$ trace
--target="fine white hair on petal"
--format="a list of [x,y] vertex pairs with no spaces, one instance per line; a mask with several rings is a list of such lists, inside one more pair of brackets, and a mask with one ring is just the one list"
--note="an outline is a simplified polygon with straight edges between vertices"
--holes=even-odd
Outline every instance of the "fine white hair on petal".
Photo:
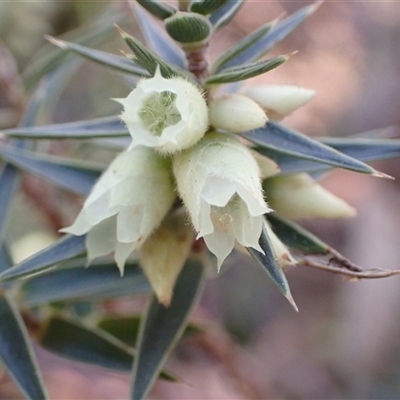
[[124,265],[128,256],[134,251],[138,249],[158,226],[172,205],[176,197],[172,178],[170,160],[159,156],[157,152],[152,149],[144,147],[139,147],[119,154],[100,178],[85,202],[81,211],[73,224],[60,231],[79,236],[87,233],[86,244],[89,263],[98,257],[106,255],[114,251],[114,257],[122,275]]
[[233,248],[236,240],[244,246],[254,248],[262,252],[258,242],[262,229],[262,215],[270,211],[263,197],[258,166],[250,150],[238,140],[230,136],[218,133],[210,133],[195,146],[174,157],[174,171],[180,196],[189,212],[193,224],[198,234],[198,238],[203,237],[209,250],[217,256],[219,267]]

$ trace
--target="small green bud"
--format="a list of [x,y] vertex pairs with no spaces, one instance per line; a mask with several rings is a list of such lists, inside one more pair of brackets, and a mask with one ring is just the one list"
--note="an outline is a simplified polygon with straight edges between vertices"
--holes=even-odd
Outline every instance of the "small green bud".
[[207,15],[212,13],[216,11],[224,5],[229,0],[195,0],[191,3],[190,10],[190,11],[198,13],[203,15]]
[[172,38],[183,45],[190,46],[198,45],[208,40],[212,32],[212,26],[207,18],[199,14],[188,12],[177,12],[176,14],[164,20],[166,30]]

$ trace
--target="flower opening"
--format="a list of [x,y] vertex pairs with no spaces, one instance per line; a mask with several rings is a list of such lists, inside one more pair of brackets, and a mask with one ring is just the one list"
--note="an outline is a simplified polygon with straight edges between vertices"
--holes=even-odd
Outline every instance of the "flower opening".
[[208,127],[208,109],[202,93],[195,85],[184,79],[179,77],[168,79],[162,77],[158,68],[155,75],[152,79],[144,79],[140,81],[135,89],[124,99],[114,99],[124,105],[124,111],[121,115],[121,119],[125,122],[132,137],[130,149],[140,145],[151,147],[162,153],[173,153],[191,146],[202,138]]
[[62,229],[61,231],[79,236],[87,233],[86,244],[89,263],[95,258],[114,252],[114,257],[122,275],[125,261],[131,253],[140,248],[146,239],[160,224],[163,218],[170,208],[175,198],[172,179],[170,172],[169,160],[159,157],[154,150],[144,147],[140,147],[118,155],[96,184],[86,200],[82,209],[75,221],[71,226]]

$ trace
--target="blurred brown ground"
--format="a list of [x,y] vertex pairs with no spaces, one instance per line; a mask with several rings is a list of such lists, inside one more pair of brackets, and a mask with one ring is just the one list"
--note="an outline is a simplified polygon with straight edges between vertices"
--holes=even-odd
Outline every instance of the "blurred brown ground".
[[[184,384],[157,383],[151,398],[168,399],[379,399],[400,398],[400,277],[371,281],[350,282],[330,274],[302,268],[292,268],[286,273],[300,312],[296,314],[268,281],[261,270],[245,257],[230,260],[223,274],[209,283],[195,318],[210,326],[209,334],[183,342],[169,360],[168,367],[182,377]],[[274,55],[300,50],[298,54],[279,68],[251,82],[294,84],[315,89],[318,95],[311,103],[285,120],[286,125],[312,135],[347,135],[386,126],[399,125],[400,87],[400,2],[350,2],[328,1],[274,51]],[[359,215],[351,221],[307,221],[306,226],[357,264],[365,268],[400,268],[400,227],[399,160],[375,164],[378,169],[396,177],[397,182],[338,171],[323,180],[324,185],[359,209]],[[40,349],[38,355],[52,399],[128,399],[129,377],[65,361]],[[247,33],[284,12],[291,13],[310,2],[248,1],[232,24],[217,34],[211,50],[213,58]],[[0,380],[0,399],[21,398],[8,378]],[[231,336],[221,329],[219,321],[229,329]]]

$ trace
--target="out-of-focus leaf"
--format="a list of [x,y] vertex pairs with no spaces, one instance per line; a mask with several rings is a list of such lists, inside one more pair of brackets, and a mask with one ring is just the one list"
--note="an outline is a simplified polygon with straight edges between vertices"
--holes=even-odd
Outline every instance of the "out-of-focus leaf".
[[18,168],[30,173],[34,174],[51,182],[62,188],[77,194],[86,195],[90,192],[94,184],[100,175],[100,171],[96,169],[92,169],[88,167],[74,165],[72,161],[69,165],[67,160],[43,156],[24,150],[14,148],[10,146],[0,146],[0,158],[8,162]]
[[121,122],[120,118],[116,116],[101,118],[91,120],[41,126],[29,127],[25,128],[23,127],[5,130],[1,132],[10,137],[16,138],[39,139],[83,139],[87,140],[92,138],[123,137],[129,136],[129,132],[125,125]]
[[44,399],[48,397],[32,347],[29,337],[21,317],[18,311],[11,301],[0,289],[0,359],[9,373],[26,397],[30,399]]
[[215,31],[221,28],[230,22],[243,5],[245,0],[229,0],[226,4],[210,15],[210,21],[213,25]]
[[[78,322],[58,316],[53,316],[48,320],[40,338],[39,343],[47,349],[70,359],[114,370],[127,372],[131,370],[132,365],[135,354],[132,348],[103,330],[82,325]],[[177,378],[172,374],[166,371],[162,371],[159,377],[171,381],[177,381]]]
[[112,262],[105,264],[95,265],[85,268],[85,262],[73,268],[61,269],[54,269],[46,273],[36,276],[24,281],[20,288],[19,293],[21,300],[25,306],[34,306],[56,301],[75,301],[88,299],[93,300],[97,299],[136,294],[150,291],[150,286],[141,269],[136,262],[129,262],[125,265],[125,269],[123,277],[121,277],[116,264]]
[[7,248],[5,244],[3,244],[0,248],[0,273],[10,268],[13,264],[11,257]]
[[[19,186],[20,176],[20,171],[12,165],[5,163],[0,173],[0,245],[2,245],[4,239],[4,235],[12,205],[12,202]],[[40,85],[39,85],[30,99],[25,110],[22,118],[20,122],[20,127],[28,127],[33,125],[46,95],[46,80]],[[16,147],[23,148],[28,145],[23,141],[19,141],[15,142]]]
[[318,2],[311,5],[309,5],[299,10],[279,23],[270,30],[261,38],[244,51],[239,54],[224,65],[222,70],[233,67],[249,63],[257,60],[263,56],[288,35],[302,22],[317,9],[321,2]]
[[49,350],[57,353],[67,358],[115,370],[124,371],[130,371],[132,365],[134,353],[132,348],[103,331],[99,329],[85,327],[77,322],[54,316],[47,321],[45,328],[39,340],[39,344]]
[[32,275],[50,268],[63,261],[75,258],[86,253],[85,240],[87,235],[75,236],[65,235],[55,243],[41,251],[28,258],[15,266],[0,274],[0,281],[4,281],[21,277]]
[[12,165],[6,163],[1,171],[0,176],[0,205],[0,244],[2,243],[7,225],[10,212],[12,205],[12,201],[15,195],[19,185],[19,171]]
[[234,59],[265,36],[276,23],[276,21],[272,21],[267,23],[256,30],[234,45],[226,51],[220,56],[217,59],[213,64],[212,71],[216,72],[220,72],[225,66],[229,61]]
[[225,69],[221,72],[210,76],[204,80],[204,84],[219,84],[235,82],[243,80],[260,75],[273,69],[277,67],[286,61],[290,58],[292,54],[282,55],[267,60],[254,63],[231,68]]
[[[127,344],[133,346],[136,342],[140,324],[140,316],[117,316],[115,317],[109,317],[102,319],[97,323],[97,327],[104,330],[115,337]],[[203,333],[204,331],[201,327],[191,324],[189,324],[184,331],[183,336],[187,336],[198,333]]]
[[149,73],[143,68],[137,65],[131,60],[126,57],[120,56],[113,54],[93,49],[74,43],[67,42],[47,35],[47,39],[53,44],[66,51],[70,51],[98,63],[112,68],[121,72],[130,74],[141,77],[149,77]]
[[[156,17],[162,20],[163,20],[173,15],[177,11],[175,8],[168,4],[164,2],[157,0],[136,0],[137,2],[138,3],[150,13]],[[140,19],[138,17],[138,22],[141,23]],[[130,1],[131,5],[132,1]]]
[[[314,140],[300,133],[283,126],[276,122],[269,120],[265,126],[242,134],[242,136],[264,148],[274,150],[270,153],[279,153],[285,156],[289,156],[316,162],[367,174],[381,175],[371,167],[364,163],[354,158],[348,156],[316,140]],[[262,154],[274,159],[270,155],[268,151],[263,152],[259,147],[255,149]],[[283,170],[283,165],[276,161]]]
[[289,285],[286,278],[284,273],[281,267],[277,264],[275,255],[267,231],[264,226],[259,240],[259,244],[261,248],[264,252],[264,254],[253,248],[249,247],[247,249],[251,255],[265,271],[271,280],[279,290],[288,300],[297,312],[297,307],[294,301],[290,291]]
[[[186,60],[183,52],[176,44],[165,32],[160,26],[155,23],[151,17],[133,2],[131,0],[130,4],[135,14],[142,33],[149,47],[158,55],[163,59],[177,66],[182,69],[186,69]],[[148,1],[140,2],[140,4],[145,3]]]
[[124,30],[119,29],[120,34],[134,54],[135,56],[135,60],[138,64],[147,69],[153,77],[158,67],[160,68],[161,73],[164,78],[169,78],[179,76],[184,78],[193,80],[189,73],[170,63],[165,61],[155,53],[150,50],[139,41],[135,38],[123,31]]
[[296,249],[306,253],[317,254],[324,254],[328,252],[329,246],[323,242],[321,240],[311,233],[297,224],[284,218],[279,216],[275,213],[268,213],[267,218],[274,232],[284,244],[293,249]]
[[[126,12],[120,10],[120,6],[116,7],[113,5],[101,11],[97,17],[90,23],[66,34],[61,36],[60,38],[87,46],[90,45],[98,45],[107,38],[110,34],[115,32],[114,24],[120,24],[127,20],[127,16]],[[22,76],[28,88],[30,88],[37,83],[40,79],[62,63],[69,54],[59,49],[55,49],[53,45],[48,44],[43,47],[31,61],[23,72]]]
[[178,340],[185,328],[189,314],[195,303],[199,294],[204,270],[202,263],[197,260],[188,260],[179,276],[175,286],[172,301],[168,309],[161,305],[154,296],[141,325],[137,345],[137,357],[135,358],[133,370],[133,380],[131,398],[135,400],[145,398],[163,365],[169,353]]
[[141,318],[138,316],[119,316],[115,317],[109,317],[101,320],[97,323],[97,327],[105,331],[118,339],[131,346],[134,346],[136,342]]

